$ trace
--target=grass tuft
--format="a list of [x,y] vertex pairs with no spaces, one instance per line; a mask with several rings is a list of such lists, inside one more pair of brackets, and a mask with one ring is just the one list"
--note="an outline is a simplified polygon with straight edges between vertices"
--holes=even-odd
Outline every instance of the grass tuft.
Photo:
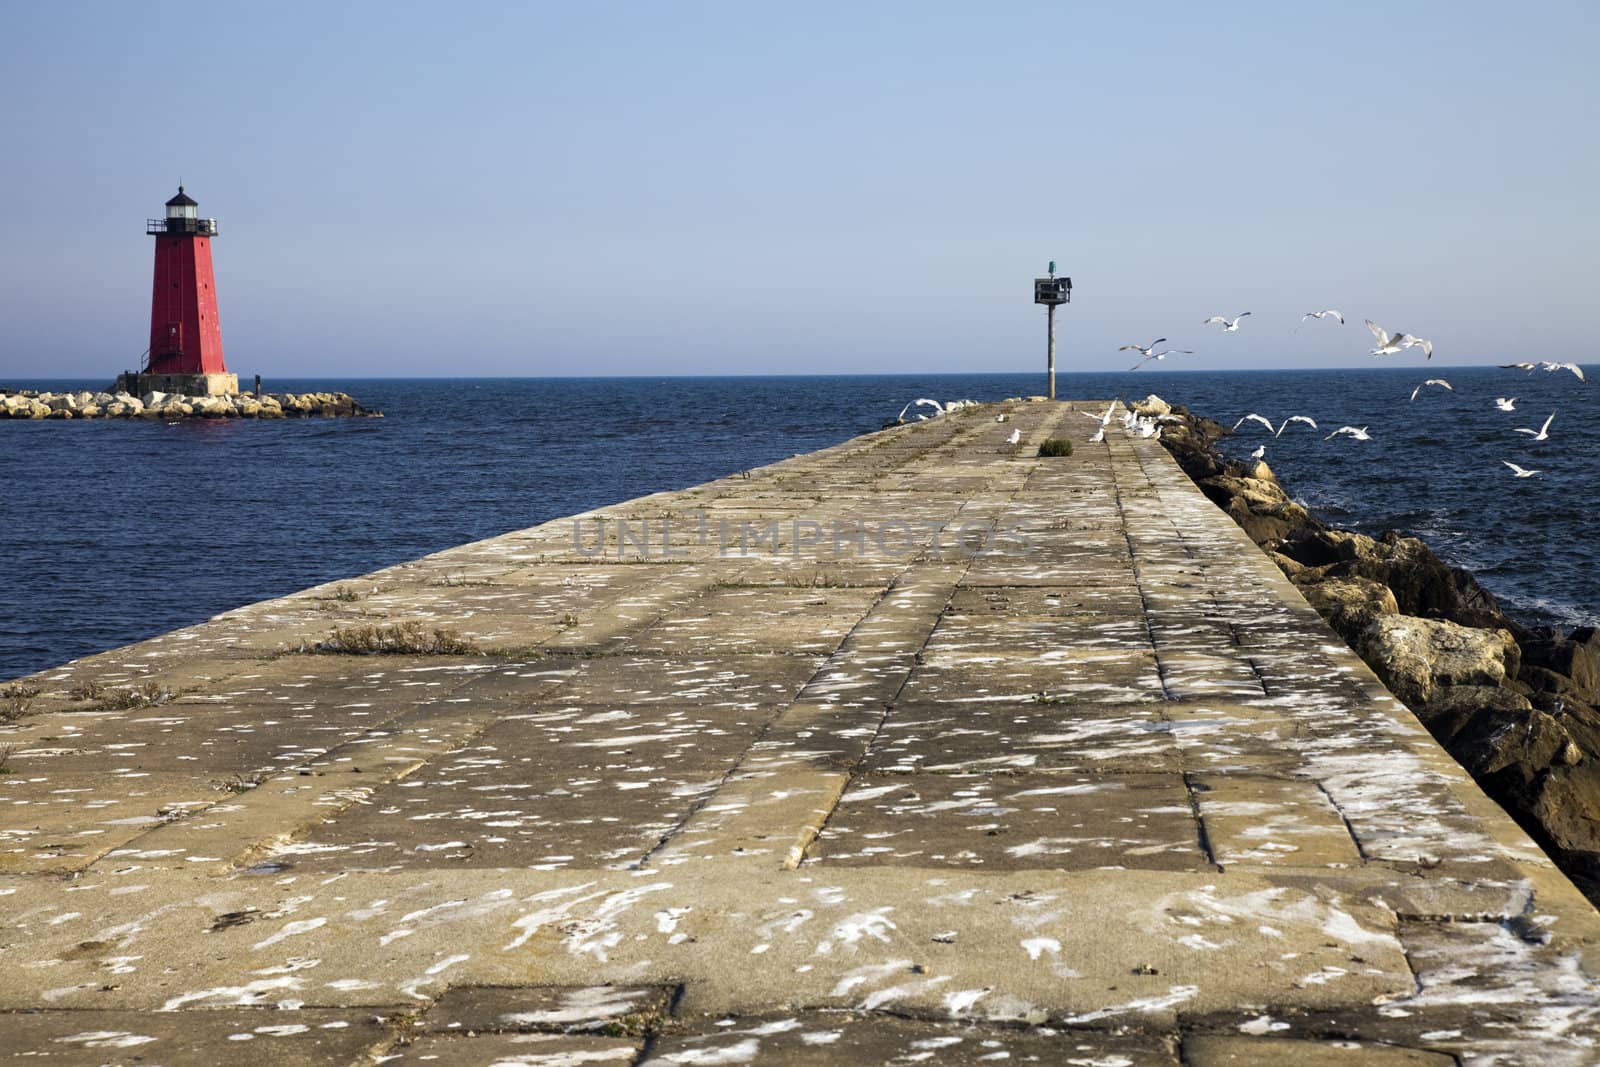
[[9,723],[22,718],[27,712],[34,698],[40,694],[40,690],[33,686],[16,684],[0,689],[0,723]]
[[1039,446],[1038,456],[1042,458],[1050,458],[1071,456],[1073,451],[1073,445],[1071,440],[1067,438],[1049,438]]
[[473,655],[481,653],[476,645],[447,629],[438,628],[428,629],[415,620],[386,626],[355,626],[334,628],[327,639],[313,646],[313,651],[322,653],[356,655],[402,654],[421,655]]

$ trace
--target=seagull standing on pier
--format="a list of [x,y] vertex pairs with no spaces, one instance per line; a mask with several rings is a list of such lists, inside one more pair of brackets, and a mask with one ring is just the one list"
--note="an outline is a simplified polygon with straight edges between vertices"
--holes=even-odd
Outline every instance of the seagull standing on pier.
[[1021,438],[1020,429],[1013,429],[1013,430],[1007,439],[1007,444],[1015,445],[1019,443]]
[[1241,319],[1252,314],[1248,312],[1241,313],[1231,320],[1221,316],[1213,316],[1203,321],[1203,324],[1222,324],[1225,332],[1237,332]]

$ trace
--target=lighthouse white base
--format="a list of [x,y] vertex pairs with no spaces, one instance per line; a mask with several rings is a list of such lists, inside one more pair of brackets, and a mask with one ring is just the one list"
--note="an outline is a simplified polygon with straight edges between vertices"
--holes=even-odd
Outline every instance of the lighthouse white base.
[[116,388],[137,396],[152,392],[157,392],[187,396],[210,396],[237,395],[239,390],[237,375],[232,373],[208,374],[126,374],[119,376]]

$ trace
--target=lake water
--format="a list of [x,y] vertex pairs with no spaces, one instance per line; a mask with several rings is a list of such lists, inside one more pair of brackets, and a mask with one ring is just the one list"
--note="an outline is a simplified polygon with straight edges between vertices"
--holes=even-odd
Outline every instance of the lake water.
[[[919,376],[271,381],[271,391],[343,390],[387,414],[383,419],[251,421],[0,421],[0,559],[7,561],[7,595],[0,602],[0,680],[206,619],[224,610],[645,493],[680,488],[872,432],[914,398],[991,400],[1041,391],[1042,375]],[[1274,440],[1250,423],[1226,444],[1238,456],[1266,441],[1267,459],[1293,495],[1330,522],[1375,533],[1392,526],[1422,535],[1449,561],[1473,569],[1514,615],[1530,623],[1594,624],[1600,614],[1600,589],[1588,507],[1600,497],[1600,430],[1592,418],[1595,387],[1567,374],[1479,368],[1387,368],[1332,371],[1063,374],[1057,381],[1061,397],[1142,397],[1151,391],[1229,424],[1249,410],[1273,419],[1304,412],[1324,428],[1317,434],[1298,424]],[[1328,430],[1345,423],[1369,426],[1373,441],[1321,440]],[[1530,442],[1510,428],[1538,425],[1558,411],[1548,442]],[[105,382],[7,382],[12,388],[99,389]],[[1429,375],[1447,377],[1456,392],[1433,388],[1409,403],[1411,388]],[[1502,459],[1546,471],[1535,479],[1515,480]],[[1494,396],[1519,396],[1514,414],[1495,410]]]

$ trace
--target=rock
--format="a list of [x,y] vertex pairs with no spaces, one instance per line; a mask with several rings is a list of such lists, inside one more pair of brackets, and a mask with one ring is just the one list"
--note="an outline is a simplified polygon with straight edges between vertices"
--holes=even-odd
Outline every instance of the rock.
[[1332,579],[1306,586],[1303,591],[1308,601],[1348,643],[1355,644],[1365,629],[1379,616],[1399,614],[1399,607],[1392,592],[1386,585],[1364,578]]
[[1415,709],[1417,716],[1436,739],[1450,747],[1455,755],[1454,738],[1475,721],[1503,721],[1509,716],[1525,715],[1533,709],[1527,699],[1504,687],[1485,685],[1458,685],[1437,688],[1431,700]]
[[151,391],[142,395],[140,399],[145,408],[154,408],[162,406],[168,400],[168,394],[156,391]]
[[1172,413],[1172,406],[1154,394],[1150,394],[1144,400],[1136,402],[1131,406],[1134,413],[1140,416],[1150,418],[1158,418]]
[[1563,766],[1553,769],[1545,778],[1534,806],[1534,812],[1549,838],[1563,849],[1592,852],[1600,851],[1600,762],[1589,760],[1574,766]]
[[77,399],[73,396],[65,394],[51,396],[45,403],[51,411],[75,413],[79,406]]
[[1314,567],[1352,561],[1375,555],[1377,543],[1371,538],[1361,534],[1332,528],[1310,531],[1306,537],[1296,539],[1282,548],[1283,554],[1304,565]]
[[1266,554],[1292,582],[1296,582],[1304,575],[1310,570],[1303,565],[1276,551],[1267,550]]
[[80,418],[93,418],[101,415],[101,407],[93,402],[82,405],[79,409],[77,413]]
[[1576,689],[1589,695],[1591,700],[1600,686],[1600,651],[1587,642],[1581,642],[1570,638],[1528,638],[1522,644],[1522,660],[1524,664],[1544,669],[1569,678]]
[[1357,650],[1398,698],[1412,708],[1428,704],[1441,686],[1481,685],[1498,686],[1506,676],[1507,657],[1514,654],[1515,642],[1508,631],[1472,629],[1442,620],[1431,620],[1405,615],[1384,615],[1377,618],[1359,635]]

